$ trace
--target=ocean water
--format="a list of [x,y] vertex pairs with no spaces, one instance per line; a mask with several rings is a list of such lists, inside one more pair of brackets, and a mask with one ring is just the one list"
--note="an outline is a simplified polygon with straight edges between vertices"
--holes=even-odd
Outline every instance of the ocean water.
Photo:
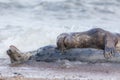
[[23,51],[30,51],[38,49],[40,47],[48,45],[56,45],[56,39],[59,34],[65,32],[73,32],[84,31],[89,30],[89,29],[98,27],[113,32],[120,32],[120,0],[0,0],[0,57],[8,57],[6,54],[6,50],[8,49],[10,45],[14,45]]

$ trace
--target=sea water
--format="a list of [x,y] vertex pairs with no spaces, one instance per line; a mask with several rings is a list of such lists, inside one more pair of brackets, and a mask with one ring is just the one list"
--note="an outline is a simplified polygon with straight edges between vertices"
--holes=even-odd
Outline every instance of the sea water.
[[22,51],[30,51],[38,49],[40,47],[48,45],[56,45],[56,40],[57,36],[61,33],[68,32],[74,32],[85,31],[94,28],[102,28],[109,31],[113,32],[120,32],[120,0],[0,0],[0,57],[8,57],[6,54],[6,50],[8,49],[10,45],[14,45],[20,49]]

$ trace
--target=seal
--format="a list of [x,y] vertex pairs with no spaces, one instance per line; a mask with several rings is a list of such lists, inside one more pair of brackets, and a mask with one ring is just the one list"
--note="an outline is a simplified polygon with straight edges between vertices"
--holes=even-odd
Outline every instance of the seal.
[[7,53],[10,59],[11,63],[11,64],[9,65],[14,66],[18,65],[22,63],[26,63],[32,61],[32,62],[36,61],[38,62],[42,61],[46,62],[63,61],[61,60],[65,61],[64,60],[74,61],[78,61],[92,63],[102,63],[107,62],[116,63],[120,63],[120,57],[119,53],[118,55],[115,55],[115,57],[110,58],[112,59],[106,59],[103,54],[104,50],[91,48],[76,48],[68,49],[62,54],[60,50],[56,49],[56,46],[52,45],[48,45],[43,47],[41,47],[38,49],[34,51],[27,52],[23,52],[21,51],[13,45],[11,45],[7,51]]
[[60,34],[57,38],[57,48],[63,53],[65,50],[73,48],[93,48],[100,49],[104,50],[104,57],[108,59],[114,56],[116,54],[114,53],[120,52],[120,35],[117,33],[112,33],[108,31],[104,30],[100,28],[95,28],[84,32],[80,32],[68,33],[64,33]]
[[11,45],[7,51],[7,55],[8,55],[12,64],[18,64],[26,62],[30,60],[41,61],[46,61],[48,62],[53,61],[66,59],[69,60],[74,61],[78,60],[79,61],[96,62],[119,62],[120,64],[120,54],[117,53],[120,52],[120,35],[117,33],[112,33],[108,31],[99,28],[95,28],[84,32],[64,33],[60,34],[57,38],[57,46],[46,46],[38,49],[34,51],[26,52],[22,52],[17,48],[13,45]]

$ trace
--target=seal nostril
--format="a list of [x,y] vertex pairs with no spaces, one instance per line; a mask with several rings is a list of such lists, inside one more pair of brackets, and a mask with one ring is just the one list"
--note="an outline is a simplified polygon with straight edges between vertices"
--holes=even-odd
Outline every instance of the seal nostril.
[[8,55],[11,54],[11,50],[7,50],[7,53]]

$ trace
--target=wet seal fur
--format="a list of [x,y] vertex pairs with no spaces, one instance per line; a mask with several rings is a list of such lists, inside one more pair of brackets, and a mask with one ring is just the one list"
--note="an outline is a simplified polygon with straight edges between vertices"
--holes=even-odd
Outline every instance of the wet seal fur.
[[103,54],[104,51],[99,49],[87,48],[82,48],[84,49],[79,48],[75,48],[69,49],[64,52],[64,54],[62,54],[57,48],[56,50],[56,46],[52,46],[50,45],[42,47],[34,51],[28,52],[26,52],[24,53],[19,50],[14,46],[12,45],[8,51],[7,49],[8,56],[9,56],[11,61],[11,65],[14,65],[28,62],[32,60],[33,62],[33,60],[39,62],[39,61],[52,62],[62,60],[77,61],[92,63],[110,62],[119,63],[120,63],[120,55],[118,54],[114,57],[113,57],[110,59],[106,59]]
[[[29,52],[25,52],[25,53],[22,52],[13,45],[11,45],[7,51],[7,53],[10,58],[11,63],[14,64],[18,64],[23,63],[29,60],[44,61],[50,62],[53,61],[65,59],[74,61],[79,60],[77,61],[97,62],[120,62],[120,54],[116,52],[120,52],[120,35],[118,34],[114,34],[99,28],[95,28],[97,29],[92,29],[88,31],[84,32],[78,32],[69,34],[65,33],[64,33],[58,36],[57,45],[57,49],[56,46],[47,46],[40,48],[37,50]],[[115,55],[114,56],[114,57],[111,56]],[[104,52],[104,56],[103,54]]]
[[64,33],[60,34],[57,38],[57,48],[63,53],[65,50],[73,48],[93,48],[100,49],[104,50],[104,55],[106,59],[108,59],[114,56],[116,54],[114,53],[120,52],[120,35],[117,33],[115,34],[108,31],[104,30],[100,28],[96,28],[83,32],[68,33]]

